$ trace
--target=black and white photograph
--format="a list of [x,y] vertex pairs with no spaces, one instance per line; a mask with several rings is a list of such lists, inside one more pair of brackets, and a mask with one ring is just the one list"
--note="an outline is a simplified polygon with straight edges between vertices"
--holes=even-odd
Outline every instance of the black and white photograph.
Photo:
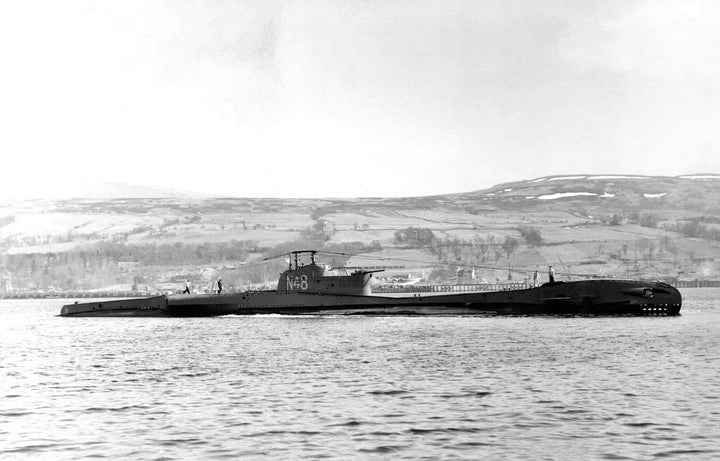
[[712,0],[0,0],[0,460],[219,460],[223,459],[432,460],[710,460],[720,458],[720,3]]

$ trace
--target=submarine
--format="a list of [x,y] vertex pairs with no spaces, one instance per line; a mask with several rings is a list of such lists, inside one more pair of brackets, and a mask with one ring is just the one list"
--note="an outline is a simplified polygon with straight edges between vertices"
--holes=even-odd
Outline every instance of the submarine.
[[[440,294],[415,293],[396,296],[372,294],[371,279],[378,270],[331,268],[316,261],[317,250],[291,251],[287,269],[281,273],[275,290],[193,295],[163,295],[141,298],[75,303],[61,307],[60,317],[196,317],[234,315],[278,314],[297,315],[307,314],[358,315],[511,315],[646,316],[676,316],[680,314],[683,297],[675,287],[660,281],[593,279],[573,281],[557,281],[530,288],[498,291],[486,291]],[[309,265],[299,262],[303,255],[310,258]]]

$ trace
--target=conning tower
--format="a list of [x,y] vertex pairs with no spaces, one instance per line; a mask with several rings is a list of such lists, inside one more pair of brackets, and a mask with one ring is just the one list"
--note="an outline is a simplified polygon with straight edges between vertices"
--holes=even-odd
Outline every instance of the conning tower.
[[[332,269],[327,266],[317,264],[315,257],[317,250],[291,251],[287,270],[280,274],[277,288],[277,292],[312,293],[318,293],[352,295],[361,295],[366,296],[371,294],[371,286],[370,281],[373,273],[378,271],[366,271],[361,269],[339,268]],[[300,261],[300,255],[310,255],[310,264],[305,264]]]

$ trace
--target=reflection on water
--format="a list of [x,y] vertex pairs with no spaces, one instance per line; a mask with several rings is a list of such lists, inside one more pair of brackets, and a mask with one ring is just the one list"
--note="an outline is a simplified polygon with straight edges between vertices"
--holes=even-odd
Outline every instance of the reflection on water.
[[250,457],[363,459],[375,457],[407,458],[586,459],[718,458],[720,430],[719,373],[720,289],[687,289],[681,317],[597,318],[517,317],[293,317],[267,316],[188,319],[57,318],[63,300],[0,301],[0,458],[71,459],[98,457],[145,459],[185,459]]

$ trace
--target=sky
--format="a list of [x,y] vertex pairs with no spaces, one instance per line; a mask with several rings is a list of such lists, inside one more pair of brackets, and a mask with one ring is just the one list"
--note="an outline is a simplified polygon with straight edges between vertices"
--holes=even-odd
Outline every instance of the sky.
[[720,173],[720,2],[699,0],[544,1],[482,0],[473,1],[373,0],[234,1],[226,0],[0,0],[0,199],[30,193],[51,198],[73,182],[92,179],[239,197],[363,197],[428,195],[479,190],[500,183],[560,174],[625,174],[668,175]]

